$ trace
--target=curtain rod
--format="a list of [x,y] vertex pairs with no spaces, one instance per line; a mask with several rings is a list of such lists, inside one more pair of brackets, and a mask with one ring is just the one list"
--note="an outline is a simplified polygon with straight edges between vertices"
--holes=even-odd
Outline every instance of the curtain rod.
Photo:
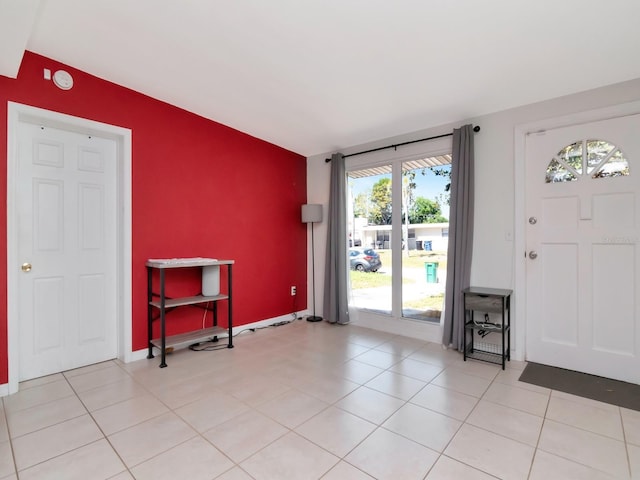
[[[385,146],[363,151],[345,155],[344,154],[343,158],[370,153],[383,150],[392,148],[395,149],[398,147],[415,143],[437,139],[452,136],[453,132],[448,133],[435,136],[409,141],[391,145]],[[476,126],[472,129],[476,133],[480,131],[480,126]],[[331,157],[324,160],[327,163],[331,161]]]

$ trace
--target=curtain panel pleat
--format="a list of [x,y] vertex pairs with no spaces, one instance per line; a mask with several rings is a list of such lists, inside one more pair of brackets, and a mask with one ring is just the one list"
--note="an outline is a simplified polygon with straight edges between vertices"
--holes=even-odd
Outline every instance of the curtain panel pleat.
[[458,129],[454,129],[452,145],[451,193],[449,227],[449,236],[447,260],[447,272],[443,332],[443,345],[463,351],[463,332],[465,320],[463,289],[470,286],[470,273],[472,257],[474,216],[474,135],[472,125],[466,125]]
[[331,162],[330,194],[329,198],[327,240],[324,289],[323,316],[329,323],[345,324],[349,323],[348,302],[347,264],[346,202],[346,178],[343,154],[337,153],[332,155]]

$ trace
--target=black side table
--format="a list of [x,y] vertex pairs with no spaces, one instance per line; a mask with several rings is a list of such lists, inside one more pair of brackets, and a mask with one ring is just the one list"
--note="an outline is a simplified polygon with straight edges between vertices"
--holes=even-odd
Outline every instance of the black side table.
[[[512,290],[476,287],[470,287],[463,290],[465,313],[465,322],[463,339],[464,349],[464,362],[467,357],[487,362],[501,364],[503,371],[505,367],[505,362],[510,359],[510,342],[511,298]],[[474,343],[474,331],[484,335],[495,332],[501,334],[501,345],[496,345],[484,343],[480,345]],[[487,321],[488,314],[478,319],[474,312],[491,313],[500,313],[502,318],[501,323]]]

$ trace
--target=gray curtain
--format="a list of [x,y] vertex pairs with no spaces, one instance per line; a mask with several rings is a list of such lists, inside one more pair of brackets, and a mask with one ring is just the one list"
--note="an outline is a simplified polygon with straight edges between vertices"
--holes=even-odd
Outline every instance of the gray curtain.
[[329,323],[349,324],[348,303],[347,295],[348,289],[347,281],[346,228],[346,185],[344,159],[341,153],[332,154],[331,163],[330,193],[327,219],[328,223],[324,289],[323,316]]
[[473,132],[472,125],[466,125],[458,129],[454,129],[453,133],[450,199],[449,236],[447,262],[447,274],[445,298],[443,345],[463,351],[463,333],[465,317],[462,290],[469,287],[473,240],[474,184],[474,163]]

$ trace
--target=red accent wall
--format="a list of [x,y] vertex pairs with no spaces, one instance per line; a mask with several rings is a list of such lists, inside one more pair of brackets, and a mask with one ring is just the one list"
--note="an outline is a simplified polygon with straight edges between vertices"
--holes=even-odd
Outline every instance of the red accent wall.
[[[0,161],[4,166],[0,171],[0,307],[0,385],[8,382],[7,333],[6,178],[7,146],[7,100],[132,129],[132,255],[133,351],[146,348],[146,259],[196,256],[233,259],[234,325],[241,325],[287,314],[306,308],[306,226],[300,221],[300,205],[306,202],[306,161],[304,157],[233,129],[39,55],[26,51],[17,80],[0,76]],[[170,313],[168,333],[176,333],[198,327],[202,320],[202,309],[188,308]],[[176,274],[166,293],[170,296],[199,293],[199,278],[196,272]],[[68,70],[74,77],[74,89],[63,92],[51,82],[43,79],[43,68]],[[220,303],[221,325],[226,325],[226,307]],[[298,287],[298,297],[289,296],[292,284]]]

